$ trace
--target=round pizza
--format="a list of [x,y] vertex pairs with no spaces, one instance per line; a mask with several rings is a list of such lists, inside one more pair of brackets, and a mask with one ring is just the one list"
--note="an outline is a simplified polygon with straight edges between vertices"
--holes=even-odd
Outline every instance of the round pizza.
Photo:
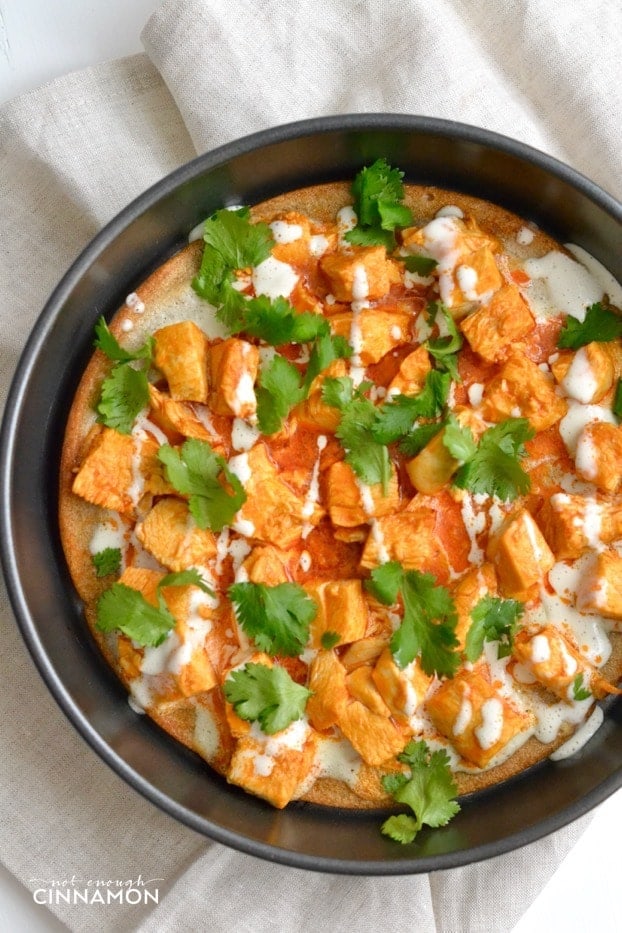
[[190,234],[188,245],[154,272],[107,323],[102,317],[94,330],[95,351],[80,384],[68,419],[61,463],[60,524],[65,555],[94,639],[129,692],[129,703],[199,755],[229,782],[282,808],[294,799],[350,809],[404,804],[412,812],[390,817],[383,828],[399,842],[410,842],[422,824],[442,825],[460,808],[455,798],[506,779],[545,758],[574,754],[597,730],[605,715],[598,701],[615,692],[622,672],[622,326],[620,285],[581,248],[557,243],[532,223],[484,200],[433,187],[404,184],[402,173],[381,158],[348,181],[295,190],[254,206],[223,206]]

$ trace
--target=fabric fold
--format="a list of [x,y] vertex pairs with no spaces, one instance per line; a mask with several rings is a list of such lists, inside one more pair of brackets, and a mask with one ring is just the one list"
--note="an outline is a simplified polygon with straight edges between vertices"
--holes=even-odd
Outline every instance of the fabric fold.
[[269,0],[260,6],[249,0],[238,0],[235,10],[217,0],[169,0],[152,16],[141,35],[145,49],[166,82],[198,151],[275,124],[331,113],[384,111],[435,116],[480,126],[523,141],[572,165],[618,197],[622,191],[615,127],[622,119],[618,69],[596,68],[595,49],[600,61],[617,62],[616,37],[622,28],[622,12],[614,0],[589,0],[562,15],[555,0],[532,0],[515,6],[448,0],[429,5],[416,0],[339,3],[304,0],[293,6],[285,0]]

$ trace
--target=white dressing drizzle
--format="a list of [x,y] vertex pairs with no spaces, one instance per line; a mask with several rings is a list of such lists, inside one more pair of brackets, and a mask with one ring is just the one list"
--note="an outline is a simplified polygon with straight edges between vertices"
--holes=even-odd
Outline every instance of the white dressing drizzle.
[[588,718],[578,730],[564,743],[550,755],[550,759],[554,761],[559,761],[569,757],[575,754],[582,749],[597,731],[601,725],[604,719],[604,714],[601,706],[595,706],[594,710]]
[[[303,519],[309,519],[313,514],[319,498],[319,475],[321,455],[327,444],[327,437],[324,435],[319,435],[317,439],[317,445],[318,453],[313,468],[309,486],[302,509],[301,515]],[[305,522],[301,534],[302,538],[306,539],[314,527],[311,522]]]
[[282,244],[287,244],[301,239],[303,235],[303,229],[301,225],[287,222],[282,220],[277,220],[269,224],[275,243]]
[[[532,284],[524,293],[537,320],[542,320],[560,313],[572,316],[580,321],[584,320],[587,307],[601,299],[603,294],[603,288],[586,267],[558,250],[553,250],[541,258],[525,260],[523,267],[532,280]],[[541,279],[542,288],[533,288],[533,282]]]
[[270,298],[289,297],[298,281],[299,277],[292,266],[270,256],[254,268],[252,274],[252,281],[256,295],[265,295]]

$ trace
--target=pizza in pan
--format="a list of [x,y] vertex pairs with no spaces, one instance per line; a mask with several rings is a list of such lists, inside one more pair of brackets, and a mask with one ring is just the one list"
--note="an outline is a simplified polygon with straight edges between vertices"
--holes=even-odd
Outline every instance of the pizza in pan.
[[189,244],[141,284],[110,321],[96,324],[96,351],[80,383],[67,424],[61,464],[60,527],[69,568],[97,644],[129,692],[131,705],[201,756],[228,781],[280,808],[295,800],[354,809],[405,803],[414,813],[389,817],[384,830],[402,843],[411,840],[422,824],[441,825],[459,808],[454,798],[506,779],[546,757],[573,753],[596,731],[604,715],[598,701],[614,692],[622,671],[622,328],[620,286],[580,248],[559,245],[530,222],[483,200],[442,189],[404,184],[402,173],[381,159],[347,181],[293,191],[251,207],[222,207],[192,233]]

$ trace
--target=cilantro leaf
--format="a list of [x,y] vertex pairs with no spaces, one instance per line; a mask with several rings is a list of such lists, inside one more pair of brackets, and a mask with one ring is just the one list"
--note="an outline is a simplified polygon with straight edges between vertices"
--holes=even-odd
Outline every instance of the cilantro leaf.
[[261,369],[256,391],[258,424],[262,433],[266,435],[274,434],[281,429],[283,421],[293,407],[305,398],[306,394],[303,378],[297,368],[281,355],[276,354],[266,366]]
[[100,399],[96,406],[99,421],[105,425],[123,434],[130,434],[135,420],[138,415],[149,403],[149,392],[147,375],[145,371],[136,369],[129,363],[117,363],[102,383]]
[[575,701],[581,701],[589,699],[592,695],[591,691],[587,689],[583,686],[583,673],[578,673],[573,682],[573,697]]
[[381,483],[386,493],[391,473],[391,468],[388,450],[386,446],[376,441],[373,432],[376,416],[376,409],[372,402],[361,394],[361,387],[355,392],[351,377],[327,378],[322,386],[322,399],[328,404],[338,408],[342,415],[336,434],[346,452],[345,459],[363,482],[369,485]]
[[403,813],[392,815],[385,820],[381,827],[382,833],[388,836],[396,842],[403,844],[409,844],[413,842],[422,825],[418,821],[415,817]]
[[341,640],[341,636],[338,632],[326,630],[322,635],[320,640],[322,646],[325,650],[329,650],[336,646]]
[[475,662],[482,654],[484,641],[495,641],[499,642],[497,654],[499,658],[507,657],[512,651],[513,641],[520,618],[524,611],[524,604],[514,599],[501,599],[487,594],[474,607],[471,612],[471,625],[468,631],[465,644],[465,654],[468,661]]
[[619,377],[616,387],[612,408],[613,413],[619,418],[622,418],[622,379]]
[[217,210],[204,224],[204,250],[199,271],[191,283],[198,295],[215,306],[218,318],[234,333],[243,329],[247,299],[233,287],[235,271],[258,265],[270,255],[273,242],[272,232],[266,223],[250,223],[250,212],[247,207],[232,211],[225,209]]
[[237,619],[247,635],[252,638],[259,649],[271,655],[297,656],[303,651],[308,641],[310,624],[317,614],[317,606],[301,586],[291,583],[283,583],[273,586],[248,582],[233,584],[228,591],[228,595],[234,606]]
[[140,592],[122,583],[116,582],[100,596],[97,605],[97,626],[100,631],[107,632],[119,630],[140,645],[155,647],[162,643],[175,625],[175,621],[167,607],[155,606],[148,602]]
[[249,662],[241,668],[230,672],[224,684],[224,691],[226,698],[233,706],[236,713],[243,719],[249,721],[258,721],[263,732],[269,735],[282,731],[294,721],[300,719],[303,715],[307,700],[311,693],[308,689],[295,682],[284,668],[277,665],[270,667],[257,663]]
[[157,588],[158,604],[154,605],[146,599],[140,591],[120,582],[115,583],[101,595],[97,603],[97,628],[102,632],[120,631],[139,645],[151,647],[156,647],[162,643],[175,625],[175,621],[161,593],[162,587],[171,586],[196,585],[208,594],[213,595],[196,569],[177,573],[171,573],[161,578]]
[[217,308],[223,301],[223,293],[226,287],[230,287],[234,279],[231,268],[228,267],[222,254],[210,244],[205,244],[199,271],[192,281],[192,287],[198,295],[208,301]]
[[184,442],[181,448],[177,449],[167,444],[160,447],[158,451],[158,458],[164,464],[166,477],[176,491],[189,497],[189,508],[199,528],[209,528],[218,532],[231,523],[235,515],[246,500],[246,494],[238,478],[229,468],[225,460],[214,452],[208,443],[199,439],[190,438]]
[[391,561],[385,563],[371,571],[371,578],[367,581],[365,585],[375,598],[385,605],[394,605],[397,601],[403,582],[404,572],[400,563],[396,561]]
[[415,457],[429,442],[444,426],[444,422],[429,422],[431,423],[417,425],[410,430],[399,440],[399,449],[401,453],[408,457]]
[[391,168],[384,159],[378,159],[371,166],[365,167],[357,174],[352,185],[352,191],[355,201],[354,208],[358,222],[354,229],[345,234],[345,240],[356,245],[384,245],[390,252],[395,246],[395,237],[393,232],[396,227],[407,226],[413,222],[412,211],[400,203],[404,197],[404,188],[402,182],[404,173],[395,168]]
[[475,454],[458,469],[453,481],[455,485],[473,492],[495,496],[504,501],[508,501],[528,492],[531,484],[528,474],[523,471],[520,461],[528,455],[524,443],[533,437],[535,432],[526,418],[510,418],[486,430],[480,439]]
[[446,825],[461,809],[455,798],[457,790],[449,765],[449,758],[445,750],[431,752],[425,742],[411,740],[397,759],[409,767],[409,773],[396,772],[384,776],[382,780],[385,790],[392,795],[397,802],[407,805],[413,813],[414,817],[405,814],[389,817],[382,826],[382,832],[400,843],[411,843],[424,824],[434,828]]
[[446,306],[441,301],[431,302],[428,308],[428,321],[430,325],[438,321],[439,314],[443,323],[439,323],[439,330],[447,332],[437,338],[428,340],[425,345],[428,351],[434,358],[439,369],[450,374],[455,381],[460,381],[457,358],[457,354],[463,344],[463,338]]
[[598,302],[588,307],[583,323],[568,315],[560,332],[557,345],[561,348],[577,349],[591,342],[610,342],[622,336],[622,316]]
[[395,395],[377,409],[372,434],[377,443],[388,444],[407,434],[413,429],[415,421],[420,418],[432,419],[440,414],[447,400],[451,379],[449,374],[432,370],[426,374],[425,385],[417,396]]
[[407,271],[426,277],[430,275],[438,265],[437,260],[422,255],[412,254],[404,257],[400,257],[404,263]]
[[322,315],[311,312],[298,312],[284,297],[278,297],[273,300],[264,295],[248,300],[245,309],[243,329],[248,335],[260,338],[270,345],[277,346],[289,343],[301,343],[313,341],[321,335],[330,335],[330,325]]
[[248,206],[237,210],[219,209],[205,222],[203,237],[205,243],[217,251],[226,267],[232,270],[238,270],[257,265],[269,257],[274,241],[271,229],[267,223],[252,223]]
[[477,451],[477,444],[473,436],[471,429],[466,425],[462,426],[452,413],[447,420],[443,436],[443,443],[453,458],[463,463],[467,462],[473,458]]
[[345,338],[339,335],[333,336],[329,334],[320,334],[314,343],[310,356],[304,382],[305,394],[309,391],[312,381],[335,360],[339,358],[348,359],[352,354],[352,348]]
[[326,404],[337,408],[341,411],[345,410],[347,406],[352,400],[354,392],[352,378],[345,376],[341,377],[333,377],[325,379],[322,389],[322,399]]
[[99,578],[118,573],[120,569],[122,556],[120,548],[111,547],[107,547],[96,553],[91,556],[92,563],[95,569],[97,578]]
[[459,655],[455,649],[459,643],[455,633],[458,618],[454,602],[446,587],[436,585],[434,576],[414,570],[404,570],[400,563],[392,560],[372,570],[371,578],[366,585],[373,595],[386,605],[394,604],[400,592],[404,606],[404,615],[400,626],[394,633],[390,642],[390,648],[397,665],[403,669],[418,656],[424,673],[451,677],[456,672],[459,662]]
[[149,337],[141,347],[134,351],[127,350],[120,345],[110,330],[103,316],[100,316],[95,326],[95,331],[96,337],[94,342],[94,346],[99,349],[110,359],[116,362],[127,362],[137,360],[146,360],[151,363],[153,355],[154,343],[154,337]]

